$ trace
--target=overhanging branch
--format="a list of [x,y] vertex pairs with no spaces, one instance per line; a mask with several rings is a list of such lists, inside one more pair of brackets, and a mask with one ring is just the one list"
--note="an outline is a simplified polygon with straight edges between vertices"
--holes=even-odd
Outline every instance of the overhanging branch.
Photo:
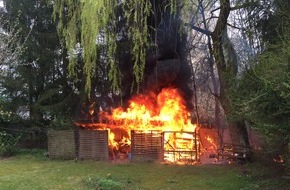
[[188,26],[192,29],[197,31],[206,35],[211,35],[212,32],[211,31],[200,28],[192,24],[185,24],[185,26]]

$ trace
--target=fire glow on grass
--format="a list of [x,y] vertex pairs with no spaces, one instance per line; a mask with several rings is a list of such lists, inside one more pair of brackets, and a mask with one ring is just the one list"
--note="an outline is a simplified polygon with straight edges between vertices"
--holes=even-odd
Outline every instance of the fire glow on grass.
[[[124,144],[126,143],[130,145],[130,130],[155,130],[163,132],[166,131],[181,131],[194,132],[196,127],[197,126],[191,123],[190,114],[186,107],[186,103],[180,94],[179,90],[175,88],[164,88],[157,96],[153,94],[139,94],[135,96],[130,100],[126,109],[119,107],[111,111],[111,113],[107,112],[101,112],[99,116],[100,121],[105,121],[104,124],[92,124],[88,126],[97,129],[109,129],[109,144],[117,149],[120,144]],[[190,140],[188,144],[182,146],[172,137],[167,137],[172,141],[171,148],[176,149],[182,147],[183,149],[192,150],[192,140]],[[179,137],[178,139],[183,139]]]

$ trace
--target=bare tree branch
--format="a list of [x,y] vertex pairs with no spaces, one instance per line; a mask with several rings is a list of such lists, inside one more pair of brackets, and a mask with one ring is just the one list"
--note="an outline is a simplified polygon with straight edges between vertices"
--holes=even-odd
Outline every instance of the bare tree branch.
[[212,32],[208,30],[203,29],[192,24],[185,24],[185,26],[188,26],[192,29],[202,33],[206,35],[211,35]]
[[244,30],[243,29],[234,25],[227,23],[227,26],[229,26],[236,29],[240,30]]
[[218,10],[220,10],[221,7],[217,7],[216,9],[211,10],[211,14],[214,14],[212,13]]

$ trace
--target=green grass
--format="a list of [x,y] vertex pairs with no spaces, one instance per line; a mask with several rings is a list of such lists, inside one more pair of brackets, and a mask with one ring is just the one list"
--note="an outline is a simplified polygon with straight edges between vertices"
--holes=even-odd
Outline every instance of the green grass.
[[33,153],[29,152],[20,154],[13,157],[0,159],[0,189],[6,190],[46,190],[84,190],[88,189],[117,190],[156,190],[227,190],[253,190],[257,189],[268,190],[276,189],[280,190],[289,190],[286,179],[281,178],[274,172],[279,172],[270,167],[266,167],[256,163],[241,166],[233,165],[208,165],[186,166],[169,165],[154,163],[119,163],[88,161],[58,160],[51,160],[46,157],[40,152]]

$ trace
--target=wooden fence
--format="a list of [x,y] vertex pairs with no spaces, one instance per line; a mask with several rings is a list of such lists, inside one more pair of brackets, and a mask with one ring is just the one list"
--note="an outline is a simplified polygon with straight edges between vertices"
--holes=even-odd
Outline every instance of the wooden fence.
[[73,130],[49,130],[47,134],[48,136],[48,149],[49,157],[52,158],[68,159],[72,159],[76,158],[76,150],[75,135],[75,131]]

